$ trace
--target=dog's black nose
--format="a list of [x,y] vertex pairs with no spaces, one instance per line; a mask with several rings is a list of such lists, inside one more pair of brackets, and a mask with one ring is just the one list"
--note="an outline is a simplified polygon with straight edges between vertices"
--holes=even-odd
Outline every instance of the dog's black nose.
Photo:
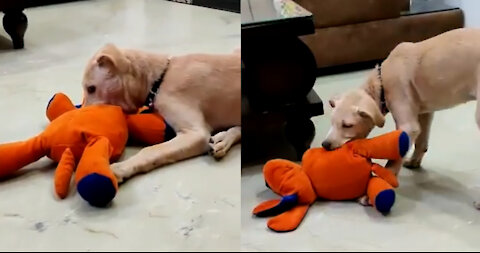
[[327,141],[323,141],[322,143],[322,147],[327,150],[331,150],[331,143]]

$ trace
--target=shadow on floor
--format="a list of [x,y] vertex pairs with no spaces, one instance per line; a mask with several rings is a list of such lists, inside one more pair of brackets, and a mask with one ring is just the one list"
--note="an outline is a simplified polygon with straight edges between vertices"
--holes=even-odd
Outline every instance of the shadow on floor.
[[36,174],[41,173],[41,174],[48,173],[52,173],[56,167],[57,165],[49,160],[47,159],[42,159],[42,161],[39,161],[31,164],[19,170],[8,176],[4,177],[0,179],[0,184],[6,184],[11,183],[16,181],[25,180]]
[[14,51],[12,43],[10,39],[2,36],[0,34],[0,52],[7,51]]
[[[443,212],[453,216],[457,216],[462,219],[472,212],[464,213],[463,214],[458,210],[470,210],[478,212],[473,206],[474,198],[472,189],[467,187],[462,183],[449,176],[443,175],[435,171],[435,168],[430,168],[424,169],[413,169],[411,175],[406,178],[404,177],[400,180],[407,182],[411,182],[411,184],[403,187],[399,187],[396,191],[399,195],[417,202],[420,201],[424,202],[427,201],[429,205]],[[435,198],[444,199],[452,204],[449,205],[442,205],[443,201],[436,201]],[[431,195],[427,199],[425,195]],[[463,208],[459,208],[459,205],[464,206]],[[460,173],[469,173],[467,172],[457,172]]]

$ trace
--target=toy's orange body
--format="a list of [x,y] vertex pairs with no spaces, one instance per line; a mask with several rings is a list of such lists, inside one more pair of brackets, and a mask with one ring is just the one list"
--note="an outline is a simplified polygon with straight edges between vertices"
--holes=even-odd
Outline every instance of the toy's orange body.
[[94,139],[101,137],[106,138],[110,144],[111,160],[117,160],[123,152],[128,138],[128,130],[125,115],[120,107],[108,105],[93,105],[95,106],[84,107],[80,109],[70,111],[62,115],[52,122],[38,138],[42,139],[44,143],[44,148],[49,149],[49,157],[55,161],[59,161],[63,152],[66,148],[70,148],[77,159],[79,159],[87,145]]
[[[359,140],[350,142],[342,146],[333,152],[320,148],[311,149],[306,152],[302,160],[302,165],[303,169],[310,179],[313,187],[318,197],[330,200],[343,200],[354,199],[365,195],[368,183],[372,177],[372,172],[377,172],[383,168],[377,164],[371,162],[370,158],[389,159],[395,160],[401,158],[398,149],[398,132],[389,135],[394,138],[384,139],[378,143],[377,147],[373,146],[375,143],[370,140]],[[395,186],[397,185],[395,177],[386,179]],[[394,143],[385,143],[389,141]]]
[[124,113],[120,107],[107,105],[97,105],[69,111],[59,117],[55,120],[40,134],[26,141],[12,143],[0,145],[0,176],[4,176],[37,160],[46,155],[55,161],[59,162],[64,152],[68,148],[71,150],[76,162],[78,163],[87,145],[93,142],[100,137],[106,138],[109,142],[110,158],[116,159],[122,154],[128,137],[127,125]]
[[352,141],[333,151],[327,151],[322,148],[316,148],[310,149],[304,154],[301,165],[285,160],[279,159],[269,161],[264,167],[264,174],[267,185],[275,192],[283,196],[282,200],[272,200],[264,202],[255,208],[253,213],[258,216],[277,216],[271,219],[268,223],[269,228],[276,231],[287,231],[294,230],[300,223],[311,204],[315,202],[317,198],[331,200],[351,200],[367,195],[371,204],[382,212],[389,212],[395,198],[392,188],[399,186],[395,175],[381,166],[371,162],[371,158],[395,160],[403,157],[408,150],[409,144],[408,135],[400,130],[374,138]]
[[[46,156],[59,163],[55,175],[55,189],[58,196],[62,198],[67,196],[71,177],[76,167],[75,179],[80,195],[92,205],[101,206],[108,204],[115,195],[118,185],[116,178],[110,168],[110,162],[118,159],[123,152],[129,136],[129,130],[135,137],[146,138],[150,134],[152,139],[158,143],[164,141],[166,125],[161,117],[151,114],[145,114],[125,115],[121,107],[110,105],[94,105],[76,109],[68,98],[62,94],[57,94],[51,101],[47,110],[47,116],[52,122],[42,133],[25,141],[4,144],[0,145],[0,177],[6,176],[39,159]],[[142,127],[142,123],[148,126]]]

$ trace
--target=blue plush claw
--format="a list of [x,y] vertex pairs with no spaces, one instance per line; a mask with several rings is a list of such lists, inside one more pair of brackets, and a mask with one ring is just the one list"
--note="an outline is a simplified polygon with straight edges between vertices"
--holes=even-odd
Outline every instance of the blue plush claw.
[[402,132],[399,138],[399,149],[401,157],[404,157],[408,151],[410,146],[410,139],[407,133],[406,132]]
[[90,205],[98,207],[104,207],[112,201],[116,194],[116,189],[111,179],[105,176],[95,173],[91,173],[93,174],[88,175],[81,179],[77,186],[77,190],[83,199],[87,201]]
[[52,96],[52,97],[49,101],[47,105],[47,111],[51,103],[54,99],[56,95]]
[[385,214],[389,213],[395,201],[395,192],[391,189],[387,190],[385,190],[379,193],[376,197],[375,202],[375,206],[377,210],[383,214]]
[[297,194],[291,194],[293,195],[288,195],[283,197],[279,204],[271,208],[256,214],[257,217],[266,217],[275,216],[291,209],[297,205],[298,203],[298,198]]

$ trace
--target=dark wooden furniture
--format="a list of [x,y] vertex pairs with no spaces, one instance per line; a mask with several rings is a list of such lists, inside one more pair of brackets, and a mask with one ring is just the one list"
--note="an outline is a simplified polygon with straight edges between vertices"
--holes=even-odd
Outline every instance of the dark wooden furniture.
[[4,12],[3,22],[3,26],[5,30],[11,37],[14,49],[19,49],[24,48],[24,35],[26,31],[28,25],[28,21],[26,15],[22,12],[25,8],[25,2],[22,0],[0,0],[0,12]]
[[26,8],[42,6],[58,4],[66,3],[70,2],[81,1],[83,0],[23,0]]
[[224,10],[232,12],[240,13],[240,0],[193,0],[193,4],[195,5]]
[[314,133],[314,129],[311,117],[323,114],[323,102],[312,89],[316,78],[316,66],[314,57],[309,49],[297,36],[314,33],[313,19],[312,14],[290,0],[282,1],[282,5],[277,5],[271,0],[242,0],[241,4],[242,26],[242,94],[243,98],[242,123],[242,160],[249,159],[250,150],[257,149],[258,136],[254,133],[260,127],[269,123],[259,123],[273,115],[278,115],[285,119],[285,136],[295,148],[296,154],[296,159],[300,159],[303,154],[310,146]]

